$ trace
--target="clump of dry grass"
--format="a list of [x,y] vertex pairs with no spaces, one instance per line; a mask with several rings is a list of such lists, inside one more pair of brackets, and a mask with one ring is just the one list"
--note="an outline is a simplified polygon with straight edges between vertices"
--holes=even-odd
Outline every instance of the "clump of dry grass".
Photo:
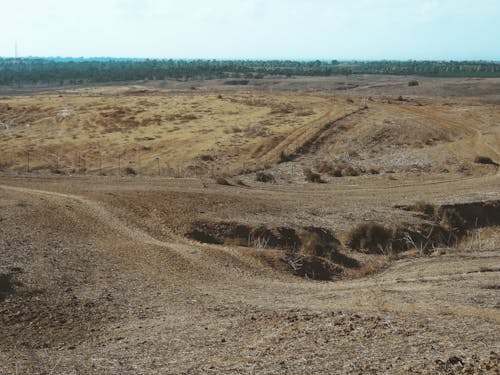
[[204,155],[200,155],[200,159],[203,161],[214,161],[215,159],[212,155],[206,154],[202,154]]
[[279,155],[278,162],[278,163],[282,163],[291,161],[293,160],[293,156],[288,154],[284,151],[281,151]]
[[414,207],[415,211],[419,212],[426,215],[433,218],[436,213],[436,209],[435,206],[424,201],[417,201]]
[[270,173],[266,172],[257,172],[256,177],[256,181],[260,182],[269,183],[276,183],[275,177]]
[[374,223],[366,223],[364,224],[360,224],[352,228],[348,236],[348,243],[351,248],[357,250],[361,250],[372,253],[384,253],[390,244],[391,238],[391,232],[382,225]]
[[133,176],[137,175],[137,173],[134,168],[133,168],[129,166],[127,167],[126,167],[124,171],[126,175],[135,175]]
[[367,171],[361,168],[355,167],[342,160],[337,160],[332,162],[325,161],[321,161],[315,165],[316,170],[320,173],[326,173],[334,177],[358,176]]
[[360,170],[351,166],[345,167],[347,168],[342,169],[342,176],[359,176],[360,174]]
[[308,182],[317,183],[323,183],[325,182],[318,173],[314,173],[310,168],[305,168],[304,171],[305,178]]
[[453,208],[445,208],[439,212],[439,219],[441,224],[451,229],[460,229],[464,226],[465,222],[464,218],[460,214],[457,209]]
[[297,267],[294,271],[296,275],[315,280],[330,280],[336,275],[343,275],[343,269],[331,262],[327,259],[321,257],[313,256],[306,256],[301,258],[296,261]]
[[327,258],[330,258],[332,251],[336,251],[336,246],[333,245],[333,243],[323,236],[321,236],[317,233],[313,232],[307,232],[302,238],[302,246],[300,252],[303,256],[315,256]]

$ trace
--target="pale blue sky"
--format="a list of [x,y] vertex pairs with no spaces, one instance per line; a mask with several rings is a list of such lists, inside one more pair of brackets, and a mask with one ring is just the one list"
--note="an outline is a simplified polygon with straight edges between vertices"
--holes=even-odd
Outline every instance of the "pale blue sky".
[[12,56],[17,41],[20,56],[89,56],[183,58],[284,58],[307,59],[486,59],[500,60],[500,0],[79,0],[0,0],[2,19],[0,23],[0,56]]

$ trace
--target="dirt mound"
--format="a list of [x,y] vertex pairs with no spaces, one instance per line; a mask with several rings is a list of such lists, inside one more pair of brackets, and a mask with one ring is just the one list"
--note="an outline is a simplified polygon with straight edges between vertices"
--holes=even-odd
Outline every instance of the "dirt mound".
[[212,244],[229,244],[247,247],[271,248],[296,251],[305,245],[310,247],[321,246],[328,247],[328,251],[336,251],[342,246],[340,242],[329,229],[311,226],[299,228],[285,227],[269,227],[265,225],[257,225],[243,224],[235,222],[223,222],[197,221],[191,224],[191,228],[185,233],[186,237],[200,242]]

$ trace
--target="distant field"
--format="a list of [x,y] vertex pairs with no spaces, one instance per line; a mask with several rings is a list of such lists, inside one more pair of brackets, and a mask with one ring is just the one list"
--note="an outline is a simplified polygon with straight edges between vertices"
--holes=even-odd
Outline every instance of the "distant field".
[[[485,80],[471,83],[459,81],[423,81],[420,88],[409,88],[403,79],[383,81],[360,77],[348,83],[337,80],[296,80],[268,81],[265,86],[229,87],[211,85],[194,90],[180,86],[166,89],[144,86],[123,86],[67,90],[0,98],[0,169],[7,171],[28,171],[34,172],[123,174],[127,167],[139,174],[156,175],[178,174],[180,169],[184,175],[238,174],[245,169],[253,170],[265,169],[289,157],[307,159],[306,165],[323,160],[343,158],[356,165],[390,169],[416,166],[437,171],[444,169],[455,170],[481,154],[498,160],[499,129],[497,121],[500,111],[492,95],[470,96],[474,92],[493,92],[498,82]],[[429,99],[428,92],[445,92],[454,96]],[[306,93],[302,90],[309,85],[319,88],[314,92]],[[488,101],[479,106],[478,98]],[[304,150],[312,145],[315,150]]]

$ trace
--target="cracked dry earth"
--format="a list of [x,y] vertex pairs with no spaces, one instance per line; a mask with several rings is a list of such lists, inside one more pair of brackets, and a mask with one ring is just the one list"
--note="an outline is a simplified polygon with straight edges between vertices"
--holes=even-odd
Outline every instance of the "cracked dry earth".
[[[164,191],[167,200],[170,192],[190,191],[189,200],[230,191],[221,187],[195,188],[193,181],[133,181],[57,178],[45,179],[4,177],[0,182],[0,374],[45,374],[290,373],[475,373],[495,374],[499,372],[499,303],[500,241],[498,228],[489,228],[480,247],[450,249],[438,256],[407,258],[394,261],[389,267],[368,277],[330,282],[316,282],[299,278],[272,268],[260,256],[270,250],[206,245],[187,240],[172,230],[136,224],[133,206],[113,206],[113,195],[125,189],[147,200],[146,190]],[[173,215],[165,225],[176,227],[178,218]],[[161,206],[158,193],[151,204]],[[171,200],[171,206],[189,204]],[[245,195],[260,194],[247,188]],[[324,203],[318,192],[318,206]],[[292,193],[278,190],[279,195]],[[389,194],[397,196],[397,189]]]

